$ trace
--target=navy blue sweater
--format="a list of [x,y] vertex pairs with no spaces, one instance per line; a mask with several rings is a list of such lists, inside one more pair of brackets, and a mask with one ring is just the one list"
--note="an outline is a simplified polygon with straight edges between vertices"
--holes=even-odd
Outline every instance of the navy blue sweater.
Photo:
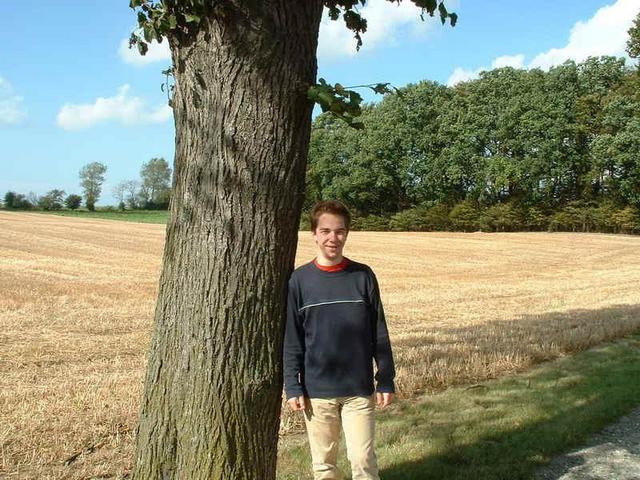
[[374,392],[374,377],[373,366],[374,360],[378,369],[375,378],[377,392],[394,392],[394,364],[376,276],[368,266],[349,260],[344,270],[332,272],[324,271],[311,262],[300,267],[294,271],[289,281],[287,316],[284,344],[284,383],[287,398],[303,395],[314,398],[327,398],[343,396],[368,396]]

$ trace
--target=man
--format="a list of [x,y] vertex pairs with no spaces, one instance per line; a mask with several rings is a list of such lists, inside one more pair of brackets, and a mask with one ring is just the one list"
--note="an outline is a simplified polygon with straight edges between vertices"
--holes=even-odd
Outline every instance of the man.
[[[294,410],[303,410],[310,444],[315,480],[340,480],[342,476],[336,465],[341,423],[344,429],[348,457],[351,464],[353,480],[368,479],[379,480],[377,462],[374,450],[374,411],[376,403],[384,409],[393,399],[395,369],[376,276],[369,267],[343,257],[343,250],[350,227],[350,214],[343,204],[333,201],[323,201],[315,205],[311,213],[311,228],[318,251],[316,259],[294,270],[289,282],[288,305],[284,347],[284,382],[288,405]],[[378,369],[374,377],[374,360]]]

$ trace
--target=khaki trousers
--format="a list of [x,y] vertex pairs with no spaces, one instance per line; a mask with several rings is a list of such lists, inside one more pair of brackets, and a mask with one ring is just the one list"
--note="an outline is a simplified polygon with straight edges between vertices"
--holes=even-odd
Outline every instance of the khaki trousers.
[[341,424],[344,431],[347,450],[347,455],[351,465],[353,480],[379,480],[377,461],[374,450],[374,428],[375,394],[369,397],[341,397],[328,399],[316,398],[307,399],[307,408],[304,413],[311,452],[315,480],[340,480],[344,477],[337,467],[337,459]]

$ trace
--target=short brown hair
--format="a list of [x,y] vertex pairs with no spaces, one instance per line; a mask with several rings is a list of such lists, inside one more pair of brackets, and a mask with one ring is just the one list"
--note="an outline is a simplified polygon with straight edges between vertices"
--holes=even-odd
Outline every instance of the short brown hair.
[[345,205],[339,201],[329,200],[325,200],[316,203],[310,213],[310,219],[311,231],[315,232],[318,224],[318,220],[321,215],[327,213],[343,217],[346,229],[349,231],[351,220],[351,214]]

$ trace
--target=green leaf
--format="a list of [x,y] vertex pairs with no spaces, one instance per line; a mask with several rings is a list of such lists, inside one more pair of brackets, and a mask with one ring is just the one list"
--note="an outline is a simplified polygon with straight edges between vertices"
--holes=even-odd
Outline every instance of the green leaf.
[[379,83],[374,86],[369,88],[371,88],[376,94],[384,94],[391,93],[391,91],[389,87],[390,83]]
[[347,91],[349,92],[349,96],[350,102],[354,104],[358,104],[358,105],[362,102],[362,98],[360,94],[354,91]]
[[444,24],[445,23],[448,16],[448,13],[446,8],[444,4],[442,3],[441,2],[438,6],[438,8],[442,24]]
[[151,26],[149,24],[145,24],[143,27],[143,34],[144,38],[147,43],[150,43],[154,37],[154,33]]
[[331,94],[331,93],[324,91],[320,91],[317,96],[321,103],[321,106],[326,104],[327,109],[330,109],[334,98]]
[[450,15],[449,13],[450,23],[452,27],[455,27],[456,23],[457,23],[458,15],[455,13],[451,13]]
[[433,14],[437,7],[437,1],[435,0],[426,0],[425,2],[425,6],[424,8],[428,11],[430,15],[434,15]]
[[137,46],[139,53],[143,56],[147,53],[148,49],[148,47],[147,43],[139,39],[137,41]]
[[175,14],[170,14],[168,17],[169,28],[172,30],[176,29],[177,25],[177,20]]
[[194,23],[199,24],[201,19],[201,17],[197,15],[188,13],[184,13],[185,21],[189,23]]

